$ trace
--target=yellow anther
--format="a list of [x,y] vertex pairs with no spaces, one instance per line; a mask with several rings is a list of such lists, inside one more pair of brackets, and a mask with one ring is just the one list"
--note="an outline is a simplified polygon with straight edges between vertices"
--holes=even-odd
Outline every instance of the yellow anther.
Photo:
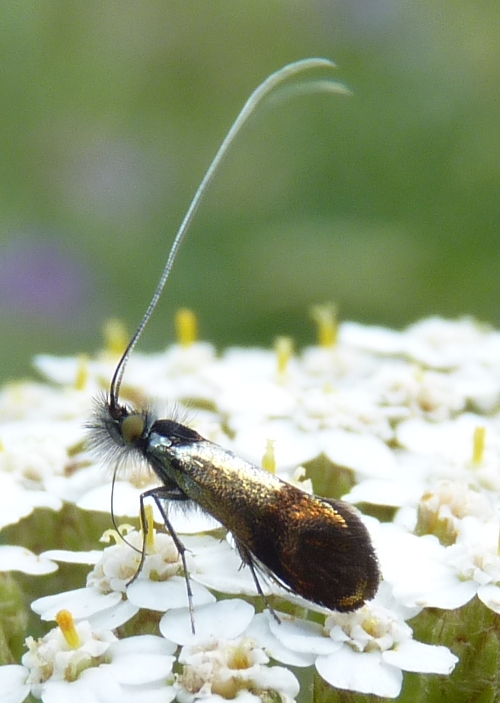
[[286,374],[290,360],[293,356],[293,341],[291,337],[281,336],[276,338],[274,346],[277,358],[278,375],[283,376]]
[[180,345],[186,348],[190,346],[196,342],[198,338],[198,321],[195,313],[191,310],[187,308],[181,308],[176,312],[175,321],[177,340]]
[[75,650],[82,646],[82,643],[75,626],[75,622],[71,613],[67,610],[60,610],[57,614],[55,619],[69,647]]
[[262,459],[262,467],[267,471],[272,474],[276,474],[276,462],[274,448],[275,440],[268,439],[266,445],[266,449]]
[[155,537],[154,516],[153,509],[152,505],[148,504],[145,507],[145,511],[146,525],[141,524],[141,527],[146,539],[146,553],[154,553],[155,549]]
[[117,319],[110,319],[103,325],[104,343],[106,352],[114,356],[121,356],[125,350],[129,341],[129,336],[125,324],[121,321]]
[[478,466],[482,464],[484,460],[485,449],[486,443],[486,427],[482,426],[477,426],[474,432],[473,445],[473,450],[472,461],[473,465]]
[[74,385],[76,390],[81,391],[85,390],[88,382],[89,376],[89,368],[88,359],[87,355],[83,354],[78,356],[78,363]]
[[332,304],[316,305],[311,308],[310,315],[317,325],[317,337],[318,345],[324,348],[332,348],[337,344],[338,330],[338,312],[336,306]]

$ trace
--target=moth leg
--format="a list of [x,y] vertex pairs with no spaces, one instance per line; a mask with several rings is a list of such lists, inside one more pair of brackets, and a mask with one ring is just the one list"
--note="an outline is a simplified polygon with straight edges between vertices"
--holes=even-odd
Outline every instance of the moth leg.
[[281,625],[281,621],[262,589],[258,578],[256,565],[252,554],[245,546],[235,540],[237,548],[243,563],[249,567],[258,593],[264,602],[267,608],[277,623]]
[[145,514],[145,500],[152,497],[156,504],[168,531],[180,556],[184,572],[191,625],[191,630],[195,635],[194,614],[193,595],[188,572],[186,557],[186,547],[178,536],[169,519],[164,504],[165,501],[185,501],[189,499],[183,492],[176,488],[168,488],[160,486],[149,490],[140,495],[140,514],[144,532],[143,546],[139,565],[136,573],[129,583],[130,584],[136,579],[143,567],[146,556],[147,532],[148,526]]

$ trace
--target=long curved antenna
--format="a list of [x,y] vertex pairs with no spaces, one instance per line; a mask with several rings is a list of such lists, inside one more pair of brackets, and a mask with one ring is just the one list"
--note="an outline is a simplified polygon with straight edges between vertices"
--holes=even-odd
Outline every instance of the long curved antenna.
[[[121,384],[126,365],[133,350],[152,314],[159,300],[169,276],[178,251],[197,209],[219,166],[226,155],[231,144],[258,106],[274,89],[283,84],[298,73],[323,68],[331,69],[337,67],[331,60],[319,58],[311,58],[298,61],[287,65],[271,75],[255,89],[247,101],[224,139],[197,190],[194,196],[173,242],[168,258],[153,296],[141,321],[124,352],[115,370],[110,387],[109,403],[112,408],[116,407]],[[310,88],[315,90],[342,93],[350,92],[340,83],[324,79],[315,81]]]

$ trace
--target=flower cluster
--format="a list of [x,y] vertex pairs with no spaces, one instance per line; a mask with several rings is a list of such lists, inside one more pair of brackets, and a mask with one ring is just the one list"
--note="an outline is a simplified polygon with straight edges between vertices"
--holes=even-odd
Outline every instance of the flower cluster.
[[[187,575],[170,535],[155,531],[151,515],[148,519],[146,557],[142,557],[144,532],[128,525],[105,535],[113,543],[100,550],[78,553],[63,548],[35,554],[11,543],[0,546],[0,570],[50,574],[62,562],[90,564],[86,586],[37,599],[32,607],[44,622],[56,620],[58,626],[36,641],[30,637],[21,663],[0,667],[0,703],[22,701],[29,693],[46,701],[67,700],[71,694],[92,701],[139,700],[193,702],[200,697],[219,703],[224,699],[294,701],[300,686],[294,672],[309,668],[332,687],[389,698],[400,696],[407,673],[451,675],[462,652],[445,617],[460,608],[481,606],[491,619],[500,613],[500,333],[469,320],[428,319],[400,332],[348,323],[335,328],[324,309],[316,312],[321,343],[294,356],[289,340],[279,339],[274,350],[230,349],[219,355],[211,345],[194,341],[183,329],[179,343],[159,354],[132,355],[122,389],[123,400],[138,403],[156,401],[159,417],[178,416],[202,435],[308,491],[369,507],[364,520],[374,543],[383,576],[377,596],[354,613],[328,613],[261,576],[261,587],[274,612],[254,610],[261,605],[250,570],[242,567],[237,550],[210,516],[169,507],[169,518],[186,549]],[[42,508],[52,510],[56,524],[63,504],[72,504],[78,515],[109,511],[112,466],[105,467],[85,446],[85,430],[94,397],[105,390],[117,362],[115,330],[106,350],[94,359],[38,357],[35,364],[47,381],[9,384],[0,393],[0,529],[4,530]],[[129,521],[137,517],[140,494],[157,485],[147,466],[122,466],[113,492],[113,514]],[[445,643],[433,635],[440,630],[450,635]],[[64,548],[65,523],[60,520],[61,544]],[[489,632],[497,632],[496,620],[489,619]],[[459,676],[465,656],[451,677]],[[186,580],[193,595],[188,601]]]

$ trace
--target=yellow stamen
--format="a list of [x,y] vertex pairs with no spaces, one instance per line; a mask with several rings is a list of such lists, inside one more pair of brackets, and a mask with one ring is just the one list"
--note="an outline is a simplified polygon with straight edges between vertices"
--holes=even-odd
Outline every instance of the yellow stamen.
[[196,342],[198,338],[198,321],[196,315],[192,310],[185,308],[181,308],[176,312],[175,319],[176,332],[178,343],[183,347],[187,348]]
[[75,622],[71,613],[67,610],[60,610],[57,614],[55,619],[69,647],[75,650],[82,646],[82,643],[75,626]]
[[473,452],[472,461],[473,465],[478,466],[482,464],[484,460],[485,449],[486,443],[486,427],[482,426],[477,426],[474,432],[473,445]]
[[99,541],[105,543],[109,544],[112,540],[117,544],[121,544],[123,541],[123,536],[136,529],[132,525],[123,523],[119,526],[117,531],[114,529],[109,529],[104,532],[101,537]]
[[336,306],[332,304],[316,305],[311,308],[310,315],[317,325],[317,337],[318,345],[324,348],[332,348],[337,344],[338,330],[338,312]]
[[74,385],[76,390],[81,391],[85,390],[87,386],[89,375],[88,357],[84,354],[78,356],[78,363],[75,381]]
[[278,374],[281,376],[285,376],[290,360],[293,356],[293,342],[292,338],[284,336],[276,337],[274,348],[277,356]]
[[103,329],[105,350],[110,354],[114,356],[121,356],[125,349],[129,341],[129,336],[125,324],[121,321],[117,319],[109,319],[104,325]]
[[262,467],[267,471],[272,474],[276,474],[276,462],[274,448],[275,440],[268,439],[266,445],[266,449],[262,459]]
[[155,549],[155,537],[154,516],[153,509],[152,505],[148,504],[145,507],[145,511],[146,525],[141,524],[141,528],[145,536],[146,540],[146,553],[154,553]]
[[5,450],[5,448],[1,440],[0,441],[0,452],[6,451]]

